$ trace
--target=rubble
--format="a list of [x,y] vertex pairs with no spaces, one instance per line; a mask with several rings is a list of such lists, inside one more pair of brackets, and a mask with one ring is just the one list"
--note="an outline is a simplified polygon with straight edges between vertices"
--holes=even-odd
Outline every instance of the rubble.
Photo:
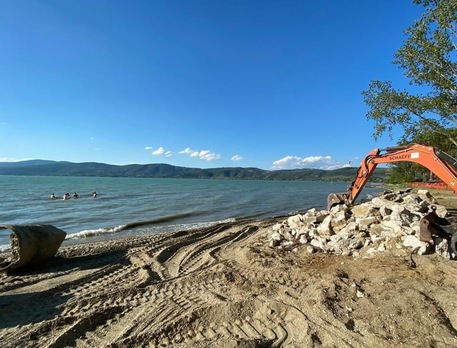
[[448,214],[445,207],[439,205],[428,190],[419,190],[415,193],[410,190],[399,190],[386,192],[368,202],[353,206],[343,204],[335,206],[328,210],[311,209],[302,214],[293,215],[281,222],[274,225],[269,232],[268,239],[270,247],[280,250],[288,251],[302,247],[310,253],[321,252],[341,255],[368,256],[395,248],[405,248],[420,255],[434,252],[447,259],[455,259],[457,256],[450,247],[451,237],[433,236],[429,242],[420,241],[419,236],[420,230],[419,221],[432,211],[440,218],[445,218]]

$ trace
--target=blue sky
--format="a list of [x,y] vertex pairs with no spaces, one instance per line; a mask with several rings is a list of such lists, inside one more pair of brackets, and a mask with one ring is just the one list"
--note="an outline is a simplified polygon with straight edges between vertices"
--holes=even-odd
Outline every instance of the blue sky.
[[370,149],[395,145],[400,133],[373,141],[374,123],[366,118],[367,108],[360,93],[375,79],[392,81],[396,87],[406,87],[407,83],[398,67],[392,64],[393,56],[405,39],[404,30],[420,17],[423,8],[407,0],[248,1],[244,0],[127,0],[2,0],[0,7],[0,161],[43,159],[82,162],[94,161],[115,164],[146,163],[167,163],[180,166],[205,168],[229,166],[254,167],[266,169],[313,168],[333,169],[347,165],[357,166]]

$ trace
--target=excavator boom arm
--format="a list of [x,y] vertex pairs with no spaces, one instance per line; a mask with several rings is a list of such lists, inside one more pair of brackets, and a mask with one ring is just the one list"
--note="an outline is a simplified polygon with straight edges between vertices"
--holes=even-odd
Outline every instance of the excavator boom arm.
[[378,164],[400,162],[406,161],[420,164],[431,171],[451,188],[457,194],[457,160],[433,147],[417,144],[413,144],[407,146],[391,147],[384,149],[374,149],[363,159],[354,180],[346,193],[342,194],[331,194],[328,198],[328,202],[329,210],[334,204],[342,203],[353,204],[363,188],[376,168]]

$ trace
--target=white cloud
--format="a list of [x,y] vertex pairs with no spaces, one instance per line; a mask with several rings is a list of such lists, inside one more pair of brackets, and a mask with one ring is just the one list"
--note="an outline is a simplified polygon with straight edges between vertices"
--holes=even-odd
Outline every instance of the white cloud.
[[197,158],[204,160],[209,161],[217,160],[221,158],[221,156],[208,150],[203,150],[199,151],[197,150],[193,150],[189,148],[187,148],[179,152],[179,154],[186,154],[190,156],[190,157]]
[[172,156],[172,151],[167,151],[162,147],[160,147],[153,151],[152,150],[152,155],[157,156],[163,156],[168,157]]
[[179,152],[179,154],[187,154],[191,156],[191,157],[195,157],[198,153],[198,151],[195,151],[189,148],[187,148]]
[[218,154],[213,153],[208,150],[201,150],[198,157],[201,159],[203,159],[209,161],[216,160],[220,159],[221,156]]
[[232,156],[231,160],[234,161],[239,161],[243,160],[243,157],[239,155],[236,155]]
[[17,159],[19,158],[4,157],[0,157],[0,162],[18,162],[23,161],[32,160],[32,158],[23,158]]
[[147,151],[152,150],[152,147],[151,146],[147,146],[146,145],[145,150],[149,150]]
[[152,152],[153,155],[158,156],[163,155],[165,151],[163,147],[160,147],[158,148]]
[[303,158],[296,156],[287,156],[272,163],[272,170],[287,169],[300,169],[305,168],[324,169],[329,170],[336,169],[344,167],[349,166],[348,164],[343,165],[338,162],[333,160],[331,156],[311,156]]

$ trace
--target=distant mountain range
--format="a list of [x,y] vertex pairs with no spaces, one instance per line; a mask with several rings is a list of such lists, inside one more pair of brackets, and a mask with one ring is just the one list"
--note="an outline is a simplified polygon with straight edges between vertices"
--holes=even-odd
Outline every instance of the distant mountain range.
[[[108,177],[139,177],[162,178],[194,178],[217,179],[240,179],[263,180],[291,180],[314,181],[352,181],[355,177],[357,168],[351,167],[332,170],[310,169],[276,170],[272,171],[249,167],[225,167],[205,169],[181,167],[167,164],[144,164],[114,165],[92,162],[78,163],[43,160],[30,160],[18,162],[0,162],[0,175],[56,176],[85,176]],[[369,180],[373,182],[383,182],[387,175],[387,168],[378,168]]]

